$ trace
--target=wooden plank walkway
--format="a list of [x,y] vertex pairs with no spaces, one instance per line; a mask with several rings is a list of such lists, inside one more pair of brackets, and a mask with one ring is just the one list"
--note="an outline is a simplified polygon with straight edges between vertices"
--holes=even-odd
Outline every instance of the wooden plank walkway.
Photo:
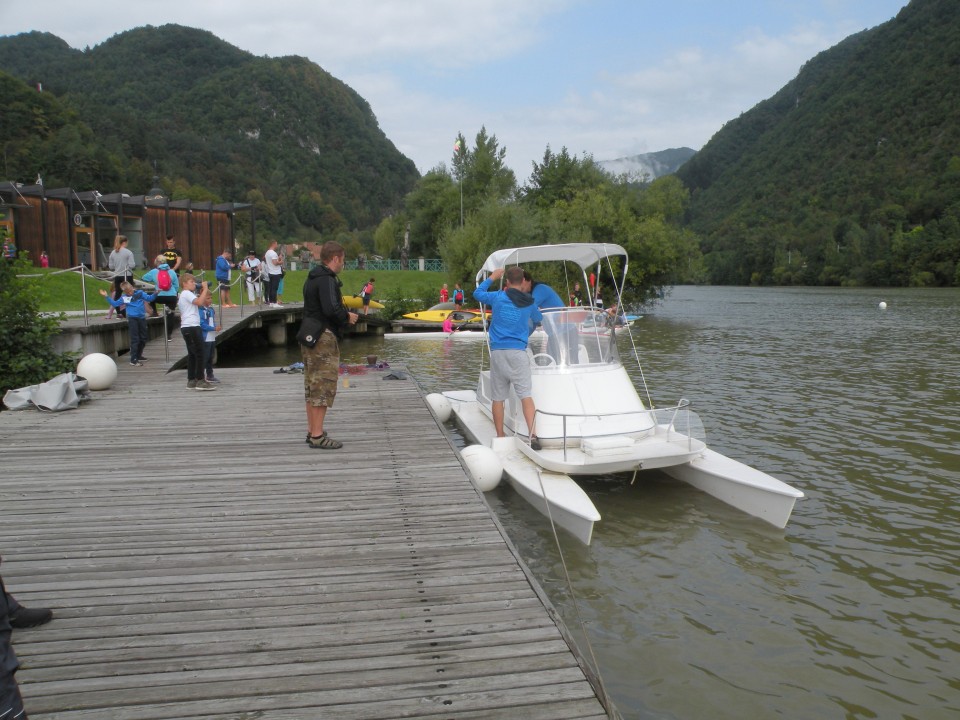
[[383,372],[351,377],[351,387],[341,390],[327,423],[330,434],[346,443],[340,452],[306,448],[301,375],[274,374],[270,368],[224,369],[219,392],[187,391],[184,371],[166,372],[155,340],[146,367],[131,367],[121,359],[117,383],[77,410],[51,414],[34,411],[0,412],[0,496],[5,584],[25,605],[54,607],[56,619],[46,627],[15,631],[15,646],[23,666],[18,676],[31,720],[217,718],[608,718],[542,592],[535,587],[411,381],[384,380]]

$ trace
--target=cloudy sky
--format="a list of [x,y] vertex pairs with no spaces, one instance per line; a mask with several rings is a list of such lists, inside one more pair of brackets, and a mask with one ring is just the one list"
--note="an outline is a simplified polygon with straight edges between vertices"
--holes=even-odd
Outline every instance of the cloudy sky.
[[138,26],[174,23],[208,30],[235,46],[260,56],[305,55],[354,89],[369,102],[385,134],[424,172],[450,159],[454,137],[461,131],[470,142],[483,125],[507,150],[507,161],[522,182],[529,176],[532,162],[541,160],[547,146],[604,160],[683,146],[699,149],[728,121],[774,93],[796,75],[804,62],[851,34],[891,20],[908,0],[465,0],[166,0],[157,4],[138,0],[98,0],[89,4],[72,0],[0,0],[0,32],[9,35],[32,30],[51,32],[78,49],[95,46],[115,34]]

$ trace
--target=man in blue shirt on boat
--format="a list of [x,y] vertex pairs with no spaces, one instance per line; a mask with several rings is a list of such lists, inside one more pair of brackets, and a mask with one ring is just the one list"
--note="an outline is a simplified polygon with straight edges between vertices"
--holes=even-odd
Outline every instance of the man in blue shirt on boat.
[[[491,306],[492,312],[489,334],[491,354],[491,409],[497,437],[504,437],[504,407],[511,385],[520,401],[525,421],[529,430],[531,447],[535,450],[541,449],[533,427],[536,413],[532,393],[532,383],[530,363],[526,351],[529,336],[534,326],[542,321],[542,316],[532,296],[523,291],[524,271],[520,266],[513,266],[507,269],[498,268],[474,290],[473,297],[481,303]],[[490,286],[501,278],[505,278],[505,290],[489,291]]]
[[[563,321],[564,316],[556,316],[552,328],[553,332],[549,335],[547,353],[558,363],[562,361],[566,364],[574,364],[578,362],[578,341],[576,324]],[[545,283],[534,280],[529,272],[524,271],[524,282],[522,288],[525,292],[530,293],[539,310],[558,309],[565,309],[565,304],[553,288]]]

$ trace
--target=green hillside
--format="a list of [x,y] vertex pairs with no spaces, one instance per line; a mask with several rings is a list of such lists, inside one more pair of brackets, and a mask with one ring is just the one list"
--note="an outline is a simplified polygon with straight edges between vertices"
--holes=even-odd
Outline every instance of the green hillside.
[[796,78],[775,95],[726,125],[677,173],[693,194],[687,220],[699,235],[711,281],[721,283],[916,285],[956,285],[960,256],[960,75],[960,4],[952,0],[913,0],[896,18],[876,28],[856,34],[806,63]]
[[[25,101],[24,87],[45,100],[30,130],[54,149],[52,153],[18,152],[3,168],[4,179],[32,182],[39,172],[48,187],[67,185],[82,189],[137,194],[149,189],[156,166],[165,192],[174,198],[250,201],[258,206],[258,234],[314,239],[349,229],[371,227],[397,207],[419,177],[414,163],[402,155],[382,132],[368,104],[357,93],[312,62],[300,57],[258,58],[201,30],[169,25],[124,31],[92,49],[74,50],[53,35],[35,32],[0,38],[0,70],[22,81],[16,88],[7,77],[0,85],[0,105]],[[74,116],[78,130],[63,137],[50,131],[46,111]],[[68,167],[54,159],[67,145],[97,160]],[[89,128],[94,137],[85,137],[83,126]],[[32,90],[41,83],[43,94]]]

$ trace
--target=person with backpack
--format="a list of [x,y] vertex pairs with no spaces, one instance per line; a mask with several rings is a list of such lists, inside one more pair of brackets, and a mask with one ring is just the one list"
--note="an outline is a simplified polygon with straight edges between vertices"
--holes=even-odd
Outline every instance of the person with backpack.
[[255,249],[250,249],[246,258],[240,265],[241,270],[246,274],[245,281],[248,293],[248,298],[250,303],[254,303],[257,299],[262,297],[262,277],[263,263],[257,256]]
[[171,341],[173,331],[176,326],[174,311],[177,307],[177,299],[179,292],[179,283],[177,275],[167,262],[165,256],[161,254],[155,260],[156,267],[141,278],[142,282],[154,285],[156,289],[156,300],[149,304],[156,314],[156,303],[162,304],[165,308],[167,342]]
[[375,283],[374,279],[372,276],[369,281],[364,286],[361,292],[361,296],[363,308],[363,314],[367,315],[369,311],[369,305],[374,291]]
[[457,312],[458,311],[462,310],[462,306],[464,301],[464,292],[461,287],[460,283],[456,283],[455,288],[453,292],[453,301],[455,304]]

